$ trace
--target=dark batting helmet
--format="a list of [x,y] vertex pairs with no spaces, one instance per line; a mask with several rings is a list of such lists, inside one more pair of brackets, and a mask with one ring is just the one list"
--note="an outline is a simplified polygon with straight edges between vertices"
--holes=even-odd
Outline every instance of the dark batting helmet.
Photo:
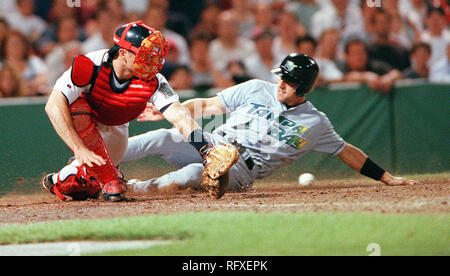
[[279,67],[272,70],[272,73],[279,75],[282,79],[289,83],[296,84],[296,94],[298,97],[302,97],[312,90],[318,76],[319,72],[319,67],[314,59],[304,54],[292,53],[284,58],[284,59]]

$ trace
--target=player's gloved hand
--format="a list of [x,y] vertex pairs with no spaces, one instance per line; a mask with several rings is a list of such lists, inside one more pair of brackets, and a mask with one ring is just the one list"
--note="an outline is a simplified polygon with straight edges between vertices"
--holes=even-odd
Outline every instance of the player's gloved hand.
[[382,177],[381,180],[384,183],[389,186],[398,186],[413,185],[420,184],[420,182],[418,181],[400,177],[395,177],[386,172]]
[[228,189],[229,173],[230,168],[238,161],[239,155],[238,151],[233,146],[225,144],[221,144],[214,146],[207,144],[199,151],[204,157],[204,170],[202,174],[202,187],[208,191],[211,197],[217,199],[221,198]]
[[147,105],[144,111],[137,117],[137,121],[139,122],[154,121],[160,121],[164,119],[165,118],[157,108],[151,103],[147,103]]

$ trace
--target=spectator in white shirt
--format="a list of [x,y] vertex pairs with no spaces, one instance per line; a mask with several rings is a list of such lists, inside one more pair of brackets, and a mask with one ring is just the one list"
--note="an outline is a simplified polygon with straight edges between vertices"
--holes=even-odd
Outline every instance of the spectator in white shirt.
[[156,5],[154,6],[150,6],[144,18],[144,23],[153,28],[157,30],[161,31],[167,41],[172,41],[175,45],[179,52],[179,57],[177,63],[187,65],[191,62],[190,55],[186,39],[179,34],[173,31],[166,28],[166,25],[168,17],[167,10],[161,6]]
[[242,60],[249,56],[255,52],[255,44],[249,39],[239,36],[239,21],[228,11],[223,11],[218,18],[218,37],[211,42],[208,53],[211,61],[215,69],[222,72],[226,71],[226,68],[229,62],[233,60]]
[[8,22],[11,28],[19,31],[29,38],[32,42],[38,39],[44,31],[46,29],[47,25],[43,19],[33,14],[34,10],[34,4],[33,0],[17,0],[18,12],[4,15]]
[[256,52],[248,57],[244,59],[244,64],[246,68],[249,75],[253,78],[264,80],[270,82],[276,82],[278,77],[270,71],[280,65],[275,63],[274,57],[272,53],[272,47],[273,43],[274,35],[269,29],[257,30],[252,37],[256,47]]
[[337,30],[332,28],[333,29],[328,29],[323,32],[319,40],[317,51],[315,59],[318,64],[320,68],[320,77],[323,81],[328,83],[333,82],[339,82],[343,81],[344,75],[338,68],[335,62],[337,55],[338,50],[338,46],[340,39],[340,35]]
[[276,26],[273,24],[275,20],[275,14],[273,11],[271,3],[264,1],[260,2],[255,3],[254,12],[255,23],[253,29],[252,34],[261,30],[268,30],[275,33],[276,31]]
[[407,21],[401,14],[400,9],[399,0],[390,0],[383,3],[383,7],[386,11],[390,15],[392,19],[390,37],[394,42],[408,49],[411,49],[413,45],[412,41],[412,37],[408,32],[412,25],[412,23]]
[[308,31],[309,32],[311,32],[311,19],[314,14],[320,9],[320,5],[319,5],[317,0],[298,0],[296,1],[291,1],[286,4],[287,6],[286,5],[287,10],[291,11],[296,14],[297,20],[303,24]]
[[57,81],[60,76],[68,69],[72,66],[72,63],[74,56],[82,54],[81,43],[75,40],[67,43],[60,44],[56,47],[54,49],[51,53],[46,56],[45,61],[47,67],[53,69],[49,71],[49,83],[53,84]]
[[447,45],[450,44],[450,32],[447,26],[446,22],[445,15],[442,9],[434,8],[429,10],[426,21],[426,29],[421,35],[421,40],[430,44],[432,48],[432,56],[430,61],[432,65],[445,58]]
[[321,34],[325,29],[336,28],[341,32],[342,41],[346,41],[350,37],[358,36],[360,38],[364,38],[365,34],[364,27],[364,23],[359,6],[351,3],[349,0],[331,0],[332,5],[328,5],[324,6],[312,16],[311,23],[311,33],[315,39],[319,39]]
[[448,44],[446,50],[446,55],[442,59],[437,61],[433,66],[431,66],[429,79],[431,82],[446,83],[450,83],[450,44]]
[[18,13],[17,0],[3,0],[1,1],[0,10],[0,15],[5,16],[3,15],[9,14]]
[[122,0],[123,8],[125,13],[129,14],[130,13],[137,13],[141,15],[144,15],[146,10],[147,10],[150,2],[149,0]]
[[253,28],[255,24],[255,17],[253,12],[254,8],[254,4],[253,1],[243,0],[231,0],[231,8],[230,10],[239,21],[239,28],[240,36],[251,38]]
[[426,19],[428,6],[426,0],[399,0],[399,10],[400,14],[413,29],[418,32],[422,32],[424,29],[424,23]]
[[306,28],[302,24],[298,22],[294,13],[285,10],[280,14],[277,25],[278,29],[278,34],[274,39],[272,52],[275,58],[275,64],[281,64],[284,58],[291,53],[296,51],[296,39],[300,36],[306,35]]
[[95,23],[98,31],[92,35],[87,40],[83,42],[82,47],[82,51],[84,54],[98,50],[103,49],[111,48],[114,44],[112,38],[114,37],[114,33],[117,28],[121,26],[122,22],[120,22],[116,17],[111,17],[106,9],[103,9],[97,12],[97,19]]

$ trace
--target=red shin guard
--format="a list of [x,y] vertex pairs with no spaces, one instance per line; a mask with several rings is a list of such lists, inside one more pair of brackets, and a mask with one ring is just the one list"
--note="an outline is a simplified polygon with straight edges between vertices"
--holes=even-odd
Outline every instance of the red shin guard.
[[92,168],[86,165],[82,165],[85,167],[88,174],[96,178],[102,187],[104,193],[111,195],[122,194],[126,192],[126,186],[124,182],[120,177],[121,175],[111,159],[104,142],[98,130],[95,125],[92,110],[87,102],[83,99],[79,99],[68,107],[72,117],[74,127],[86,146],[106,161],[106,165],[99,166],[94,164]]
[[[84,200],[88,198],[98,198],[99,192],[101,189],[100,185],[94,177],[88,175],[83,167],[78,167],[76,168],[72,166],[70,167],[66,167],[58,173],[56,182],[51,189],[51,193],[52,192],[62,200],[65,201],[67,196],[71,197],[75,200]],[[60,179],[62,174],[64,175],[64,179]]]

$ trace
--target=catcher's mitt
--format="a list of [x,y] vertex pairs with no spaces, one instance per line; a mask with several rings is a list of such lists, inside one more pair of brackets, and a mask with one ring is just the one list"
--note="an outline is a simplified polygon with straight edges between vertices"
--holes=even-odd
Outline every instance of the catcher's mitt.
[[208,150],[206,154],[204,170],[202,174],[202,187],[208,191],[211,197],[218,199],[222,197],[228,189],[229,175],[229,169],[238,161],[239,155],[237,150],[233,146],[224,144],[219,144],[219,145]]

